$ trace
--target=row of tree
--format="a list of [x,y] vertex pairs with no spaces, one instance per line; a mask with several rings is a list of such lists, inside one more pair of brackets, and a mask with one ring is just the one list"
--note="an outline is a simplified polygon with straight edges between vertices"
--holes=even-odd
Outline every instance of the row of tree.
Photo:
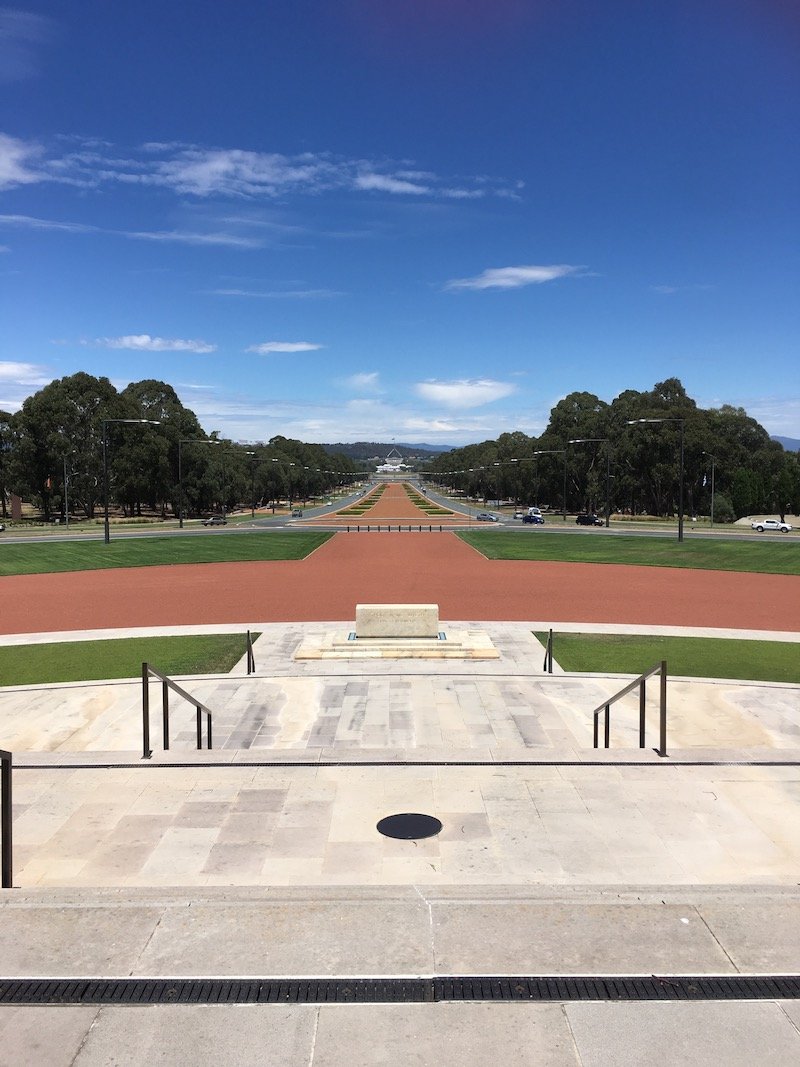
[[[7,499],[12,492],[34,503],[47,521],[65,512],[65,492],[71,511],[92,519],[104,503],[103,427],[105,422],[110,500],[128,517],[147,511],[165,515],[181,511],[180,484],[183,489],[182,511],[186,517],[272,500],[304,501],[354,481],[360,468],[346,456],[329,454],[320,446],[276,436],[266,444],[242,445],[223,439],[216,432],[206,436],[194,412],[183,406],[171,385],[155,380],[135,382],[118,392],[109,380],[81,372],[52,382],[27,399],[15,415],[0,412],[0,496],[3,517],[7,517]],[[144,420],[158,425],[133,425]]]
[[509,498],[519,503],[544,503],[571,511],[605,511],[608,485],[611,511],[664,516],[677,514],[680,491],[681,435],[684,455],[684,512],[710,515],[714,488],[714,519],[723,522],[751,514],[800,512],[800,453],[788,452],[742,409],[726,405],[716,409],[701,410],[676,378],[657,383],[650,392],[625,391],[608,404],[589,392],[570,393],[552,409],[547,428],[538,439],[518,432],[436,456],[427,469],[438,483],[482,499]]

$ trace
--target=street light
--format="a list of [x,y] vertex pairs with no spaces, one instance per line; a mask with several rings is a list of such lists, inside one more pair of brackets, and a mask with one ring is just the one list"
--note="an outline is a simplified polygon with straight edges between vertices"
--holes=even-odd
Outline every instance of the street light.
[[183,529],[184,523],[183,500],[182,477],[182,455],[181,450],[183,444],[191,444],[200,443],[212,445],[218,445],[223,443],[219,440],[215,439],[196,439],[180,439],[178,442],[178,463],[179,485],[179,528]]
[[103,419],[102,424],[103,448],[103,471],[104,493],[104,543],[110,543],[109,505],[108,487],[108,456],[107,425],[114,424],[161,425],[160,421],[156,420],[136,419]]
[[712,460],[711,479],[711,498],[710,521],[711,528],[713,527],[714,519],[715,486],[715,466],[716,456],[703,450],[702,454],[708,456]]
[[683,508],[684,490],[684,430],[685,418],[641,418],[627,421],[627,425],[644,424],[656,424],[672,422],[679,423],[680,427],[680,462],[678,520],[678,541],[683,542],[684,521]]
[[245,454],[252,457],[251,464],[251,518],[254,519],[255,515],[255,481],[256,451],[245,451]]
[[606,503],[605,526],[609,529],[610,523],[610,511],[611,507],[610,486],[611,475],[610,471],[611,467],[611,461],[610,441],[606,438],[600,439],[572,439],[567,443],[571,444],[594,443],[606,443],[606,457],[607,461],[606,468]]
[[535,456],[546,454],[559,454],[564,456],[563,482],[562,505],[562,509],[563,521],[566,522],[566,504],[567,482],[567,449],[561,450],[538,450],[533,452],[532,455]]

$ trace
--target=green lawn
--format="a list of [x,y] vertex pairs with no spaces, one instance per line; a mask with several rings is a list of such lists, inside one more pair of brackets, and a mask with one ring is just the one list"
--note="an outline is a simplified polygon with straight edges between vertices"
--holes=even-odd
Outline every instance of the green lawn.
[[[553,657],[565,671],[607,673],[640,674],[666,659],[668,674],[674,676],[705,677],[800,683],[800,644],[752,640],[573,633],[554,632]],[[535,633],[542,644],[547,642],[547,633]]]
[[534,528],[523,531],[459,531],[458,535],[489,559],[603,563],[800,575],[800,544],[796,538],[779,542],[736,541],[709,539],[690,540],[679,543],[675,537],[629,536],[621,535],[549,533]]
[[[141,662],[146,661],[167,675],[228,673],[246,652],[245,634],[227,634],[137,638],[0,647],[0,685],[4,686],[141,677]],[[250,633],[254,641],[260,634]]]
[[270,531],[256,533],[175,535],[147,538],[113,538],[108,546],[101,541],[7,544],[0,545],[0,575],[64,572],[125,567],[138,567],[170,564],[292,560],[304,558],[326,541],[333,534],[314,531]]

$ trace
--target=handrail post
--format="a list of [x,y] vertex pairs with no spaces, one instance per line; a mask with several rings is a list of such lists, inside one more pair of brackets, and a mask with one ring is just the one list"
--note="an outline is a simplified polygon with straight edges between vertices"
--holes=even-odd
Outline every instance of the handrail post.
[[207,747],[209,751],[212,749],[212,717],[209,713],[206,718],[207,726]]
[[2,842],[0,847],[2,854],[1,861],[2,875],[1,880],[3,890],[13,888],[13,842],[12,819],[12,779],[13,759],[11,751],[0,750],[0,760],[2,764],[0,791],[0,835]]
[[610,703],[605,704],[604,740],[604,747],[609,750],[610,746]]
[[658,754],[663,757],[667,757],[667,665],[666,661],[661,661],[660,684],[660,741]]
[[202,749],[202,718],[201,705],[196,705],[196,719],[197,747],[198,751]]
[[646,679],[642,678],[639,689],[639,745],[640,749],[644,749],[646,743],[645,739],[646,731]]
[[150,748],[150,729],[149,706],[149,670],[147,662],[142,662],[142,701],[143,723],[143,759],[148,759],[152,757],[152,751]]
[[165,751],[169,750],[170,744],[169,702],[169,687],[166,679],[162,679],[162,719],[163,747]]
[[593,748],[596,749],[598,748],[599,740],[599,712],[595,712],[594,716],[593,735]]

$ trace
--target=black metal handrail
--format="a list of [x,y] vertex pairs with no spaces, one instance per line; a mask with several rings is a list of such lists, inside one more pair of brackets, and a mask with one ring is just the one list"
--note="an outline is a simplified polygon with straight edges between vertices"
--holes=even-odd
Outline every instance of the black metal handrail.
[[12,848],[13,844],[12,825],[12,773],[13,761],[12,752],[0,750],[0,762],[2,766],[0,788],[0,835],[1,839],[0,850],[1,855],[0,864],[2,871],[1,883],[3,889],[12,888],[13,874]]
[[149,684],[151,675],[162,682],[162,720],[163,746],[165,751],[170,749],[169,698],[170,689],[196,707],[197,750],[202,750],[202,715],[206,714],[207,738],[207,749],[212,750],[212,713],[206,706],[178,685],[171,679],[143,661],[142,668],[143,753],[143,759],[149,759],[153,755],[150,745],[149,692]]
[[246,637],[247,657],[247,674],[249,675],[256,672],[256,667],[253,648],[253,644],[250,631],[248,629]]
[[548,638],[545,649],[545,653],[543,667],[544,671],[551,674],[553,673],[553,630],[550,628]]
[[656,674],[660,674],[659,733],[659,748],[655,751],[662,757],[667,757],[667,661],[663,661],[639,676],[617,693],[600,704],[593,712],[594,726],[594,749],[599,748],[599,716],[604,713],[604,748],[610,748],[610,706],[639,686],[639,748],[643,750],[646,746],[645,736],[646,730],[646,680]]

